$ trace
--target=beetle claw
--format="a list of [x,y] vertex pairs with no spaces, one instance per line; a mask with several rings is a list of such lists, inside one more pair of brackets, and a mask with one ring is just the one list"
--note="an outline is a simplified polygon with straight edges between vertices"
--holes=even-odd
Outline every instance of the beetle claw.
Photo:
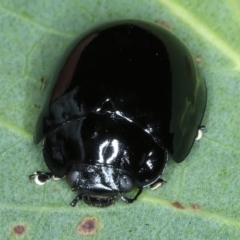
[[77,195],[75,198],[74,198],[70,204],[72,207],[75,207],[78,201],[82,200],[82,194]]
[[202,126],[200,126],[198,130],[197,137],[196,136],[195,140],[200,140],[202,138],[203,134],[203,132],[206,128],[204,125]]

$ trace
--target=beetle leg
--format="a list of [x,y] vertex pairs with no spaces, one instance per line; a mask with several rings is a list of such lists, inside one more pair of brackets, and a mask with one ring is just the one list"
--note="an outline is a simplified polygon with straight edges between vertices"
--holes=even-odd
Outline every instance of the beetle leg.
[[35,180],[33,181],[38,185],[42,185],[51,179],[53,179],[54,176],[53,173],[49,172],[42,172],[38,171],[36,172],[35,172],[29,176],[30,181],[31,180]]
[[200,140],[202,138],[203,132],[206,128],[204,125],[203,126],[199,126],[198,132],[196,137],[195,140]]
[[72,201],[70,204],[72,207],[75,207],[78,201],[82,200],[82,194],[78,194]]
[[142,193],[142,188],[139,188],[138,192],[137,193],[134,198],[130,199],[132,198],[128,198],[124,196],[120,193],[120,196],[121,200],[127,203],[133,203],[136,199],[137,201],[138,196]]
[[167,182],[163,179],[161,178],[160,177],[157,181],[150,185],[151,190],[154,190],[161,186],[164,182],[165,183]]

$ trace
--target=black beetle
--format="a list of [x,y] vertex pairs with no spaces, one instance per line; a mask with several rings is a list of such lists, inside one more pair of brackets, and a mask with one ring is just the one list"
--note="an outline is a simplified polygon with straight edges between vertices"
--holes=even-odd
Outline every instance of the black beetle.
[[[153,23],[133,20],[126,20],[108,24],[96,29],[82,40],[71,53],[61,71],[52,93],[50,102],[47,107],[48,111],[39,118],[34,139],[37,145],[44,137],[43,152],[44,158],[50,172],[36,172],[29,177],[40,184],[55,177],[62,178],[66,176],[67,181],[74,191],[79,191],[77,196],[71,203],[72,207],[76,205],[77,201],[82,199],[87,204],[101,207],[113,204],[116,198],[120,197],[124,201],[130,203],[137,199],[144,187],[149,186],[155,187],[162,182],[161,176],[168,160],[169,154],[178,163],[184,160],[190,151],[200,128],[206,105],[206,89],[205,82],[198,74],[192,56],[184,44],[169,31]],[[123,193],[130,192],[135,187],[139,188],[138,192],[134,198],[124,197]]]

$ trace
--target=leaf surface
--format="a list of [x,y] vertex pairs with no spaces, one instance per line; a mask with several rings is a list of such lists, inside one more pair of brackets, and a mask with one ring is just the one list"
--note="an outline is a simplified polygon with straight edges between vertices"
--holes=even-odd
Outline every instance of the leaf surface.
[[[240,101],[240,36],[240,3],[236,0],[203,1],[179,0],[135,0],[89,1],[85,0],[57,1],[33,1],[23,0],[7,1],[1,0],[0,5],[1,38],[0,51],[0,103],[0,160],[1,164],[0,177],[1,198],[0,203],[1,235],[3,239],[81,239],[81,234],[78,228],[87,216],[91,218],[86,230],[97,229],[88,239],[240,239],[240,200],[239,162],[240,130],[239,123]],[[52,181],[42,187],[29,183],[27,176],[36,170],[48,170],[42,158],[41,145],[35,146],[32,141],[32,135],[37,118],[53,84],[53,80],[61,67],[64,57],[79,39],[83,35],[97,25],[110,21],[130,18],[152,21],[167,26],[185,43],[196,58],[200,73],[205,78],[208,89],[208,103],[204,121],[208,129],[200,142],[196,142],[188,158],[179,165],[170,160],[163,176],[168,182],[154,192],[147,188],[136,202],[130,205],[119,202],[110,207],[101,209],[90,207],[81,202],[74,209],[68,205],[75,195],[64,181]],[[42,76],[48,81],[42,85],[41,80]]]

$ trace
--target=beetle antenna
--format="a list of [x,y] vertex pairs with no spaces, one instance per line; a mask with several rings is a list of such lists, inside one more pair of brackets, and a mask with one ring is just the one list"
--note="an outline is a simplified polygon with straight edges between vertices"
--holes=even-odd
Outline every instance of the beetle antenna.
[[127,203],[133,203],[136,199],[137,201],[138,196],[142,193],[142,188],[139,188],[138,192],[137,193],[134,198],[131,198],[133,199],[123,196],[120,192],[120,196],[121,200]]

